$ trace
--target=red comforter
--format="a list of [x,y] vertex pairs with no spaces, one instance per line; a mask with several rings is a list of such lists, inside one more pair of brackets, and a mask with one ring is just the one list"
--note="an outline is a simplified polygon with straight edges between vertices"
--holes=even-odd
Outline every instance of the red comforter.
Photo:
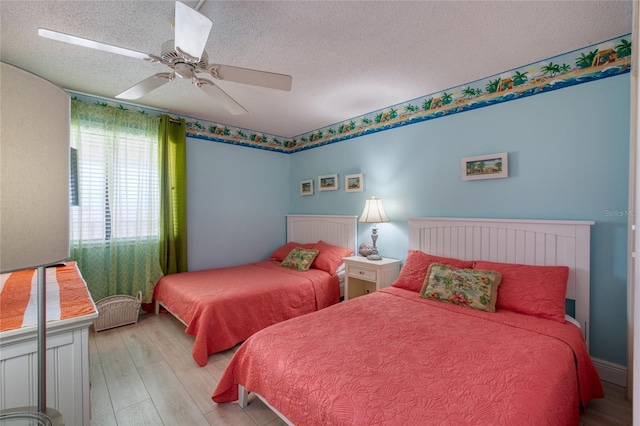
[[237,383],[243,384],[248,391],[258,393],[296,425],[440,425],[463,424],[490,425],[577,425],[579,418],[579,407],[593,398],[603,397],[601,383],[587,352],[581,333],[576,326],[505,311],[489,313],[420,298],[417,293],[392,287],[263,330],[250,338],[238,349],[213,394],[214,402],[229,402],[237,400]]
[[186,333],[194,335],[195,339],[192,356],[200,366],[206,365],[209,354],[228,349],[267,326],[329,306],[339,301],[340,291],[338,277],[317,269],[301,272],[282,267],[278,261],[265,261],[240,266],[189,272],[169,275],[160,279],[154,290],[154,299],[158,300],[169,310],[187,324]]

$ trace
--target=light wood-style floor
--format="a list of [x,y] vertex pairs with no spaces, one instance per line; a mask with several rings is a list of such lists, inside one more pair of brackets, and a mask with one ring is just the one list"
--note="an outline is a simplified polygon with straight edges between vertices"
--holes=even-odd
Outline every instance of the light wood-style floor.
[[194,338],[184,333],[185,326],[169,314],[141,314],[138,323],[96,333],[90,330],[90,369],[92,425],[219,425],[276,426],[285,424],[258,399],[250,396],[248,407],[243,410],[236,404],[217,404],[212,401],[211,396],[221,375],[233,354],[234,349],[210,356],[207,366],[200,368],[190,356]]
[[[184,334],[185,326],[169,314],[141,314],[137,324],[104,331],[97,333],[90,331],[90,368],[92,425],[221,425],[276,426],[285,424],[258,399],[250,395],[248,407],[243,410],[236,404],[216,404],[210,399],[218,380],[233,354],[234,349],[210,356],[206,367],[198,367],[190,355],[194,337]],[[581,419],[581,424],[586,426],[599,425],[603,426],[632,425],[631,402],[624,400],[624,388],[604,382],[606,399],[591,401]]]

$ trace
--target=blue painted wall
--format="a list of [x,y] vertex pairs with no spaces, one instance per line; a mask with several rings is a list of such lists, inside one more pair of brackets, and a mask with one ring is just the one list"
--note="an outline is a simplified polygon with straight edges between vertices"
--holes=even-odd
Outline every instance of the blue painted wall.
[[271,251],[284,242],[286,233],[285,215],[288,211],[289,195],[287,191],[289,179],[289,157],[284,154],[188,138],[187,142],[188,240],[188,261],[190,270],[194,270],[235,265],[265,259]]
[[[379,225],[378,245],[383,256],[405,259],[407,247],[407,218],[415,216],[439,216],[593,220],[591,261],[591,356],[626,366],[626,272],[630,104],[630,76],[626,74],[531,97],[382,132],[290,155],[289,212],[297,213],[360,214],[366,198],[374,195],[383,199],[385,209],[392,222]],[[503,152],[509,153],[509,179],[461,181],[461,157]],[[314,196],[299,196],[299,181],[331,173],[339,173],[340,190],[318,192],[316,183]],[[344,193],[344,174],[364,173],[364,192]],[[370,241],[370,225],[359,225],[359,241]]]

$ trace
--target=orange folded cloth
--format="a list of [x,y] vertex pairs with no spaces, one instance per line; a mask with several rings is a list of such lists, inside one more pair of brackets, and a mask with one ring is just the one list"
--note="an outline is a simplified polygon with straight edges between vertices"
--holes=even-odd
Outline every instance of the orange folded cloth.
[[[96,312],[96,307],[88,291],[87,286],[78,269],[76,262],[67,262],[65,266],[51,267],[46,269],[46,315],[47,321],[62,320],[82,316]],[[32,269],[5,274],[0,274],[0,332],[25,327],[36,325],[37,321],[37,283],[36,270]]]

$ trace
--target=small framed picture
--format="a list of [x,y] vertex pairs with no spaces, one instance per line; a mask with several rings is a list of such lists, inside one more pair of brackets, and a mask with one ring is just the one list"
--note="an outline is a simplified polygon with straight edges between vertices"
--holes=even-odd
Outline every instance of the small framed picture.
[[345,192],[363,192],[363,174],[361,173],[359,174],[353,174],[345,176]]
[[327,175],[318,176],[318,191],[338,190],[338,174],[331,174]]
[[313,181],[311,178],[310,180],[306,180],[300,181],[300,195],[304,196],[309,195],[313,195]]
[[470,180],[491,179],[508,177],[508,156],[506,151],[501,153],[491,154],[472,157],[466,157],[462,158],[462,180]]

